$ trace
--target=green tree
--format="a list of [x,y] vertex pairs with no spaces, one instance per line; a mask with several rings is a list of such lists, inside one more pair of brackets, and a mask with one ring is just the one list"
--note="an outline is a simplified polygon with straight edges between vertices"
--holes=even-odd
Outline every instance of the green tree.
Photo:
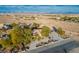
[[24,43],[27,44],[31,42],[32,40],[32,30],[28,28],[23,30],[23,35],[25,39],[24,38]]
[[47,37],[51,31],[49,27],[45,26],[43,26],[41,31],[41,35]]
[[14,27],[10,32],[12,33],[10,33],[13,44],[17,45],[18,44],[22,43],[24,38],[23,35],[22,31],[21,33],[21,28],[18,26]]
[[25,45],[31,42],[32,38],[32,30],[28,28],[21,29],[19,26],[17,26],[12,30],[11,31],[11,37],[13,44],[19,45],[18,44],[24,43]]
[[0,39],[0,43],[4,49],[5,48],[9,47],[13,44],[10,43],[12,43],[11,38],[12,37],[8,36],[10,38],[6,39],[6,40],[2,38]]

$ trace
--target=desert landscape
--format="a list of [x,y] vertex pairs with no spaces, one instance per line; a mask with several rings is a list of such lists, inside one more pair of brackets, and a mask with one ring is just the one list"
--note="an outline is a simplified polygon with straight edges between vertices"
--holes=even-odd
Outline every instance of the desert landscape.
[[34,22],[40,24],[45,25],[51,28],[53,26],[60,27],[67,31],[73,32],[74,34],[74,32],[79,33],[79,23],[66,21],[62,21],[61,18],[62,17],[68,16],[69,17],[79,17],[79,14],[29,14],[25,13],[27,14],[23,13],[25,14],[19,14],[16,13],[12,14],[1,14],[0,17],[0,23],[11,23],[9,22],[13,23],[13,22],[17,23],[21,22],[22,23],[33,23]]
[[[9,32],[15,29],[18,24],[18,26],[22,27],[21,28],[26,28],[28,26],[25,25],[30,25],[33,26],[29,29],[33,28],[34,25],[35,23],[37,27],[34,27],[35,28],[34,32],[35,31],[33,35],[35,37],[37,37],[38,40],[38,37],[43,40],[41,41],[42,40],[38,41],[37,40],[33,39],[35,40],[34,43],[32,41],[30,44],[31,47],[30,50],[35,49],[35,46],[37,42],[40,43],[38,42],[45,42],[46,45],[48,40],[49,43],[51,41],[47,38],[53,34],[49,35],[49,33],[53,33],[49,31],[51,30],[52,32],[52,29],[55,30],[55,32],[58,32],[56,34],[58,38],[56,40],[66,39],[67,37],[70,38],[75,39],[73,40],[79,41],[79,14],[32,14],[28,13],[30,14],[26,13],[1,13],[0,16],[0,29],[2,34],[2,30],[4,33],[8,33],[9,35],[11,34]],[[40,30],[45,26],[48,27],[49,32],[48,35],[43,37],[41,33],[42,30]],[[8,24],[11,25],[9,29],[9,27],[5,27],[4,24]],[[6,51],[7,52],[10,52],[9,49],[12,49],[10,48],[9,47],[8,51],[6,50],[8,49],[5,49]],[[0,37],[0,40],[2,40],[3,38],[7,39],[4,37]],[[11,29],[12,24],[14,24],[12,28]],[[19,48],[21,52],[21,50],[20,48],[22,48],[22,47]],[[24,42],[22,45],[24,46]],[[19,30],[16,29],[18,32]],[[16,35],[12,34],[11,35],[15,35],[14,36]],[[39,46],[39,44],[36,45]],[[37,28],[41,28],[41,29],[40,29]],[[25,26],[26,26],[26,27],[23,27]],[[31,30],[33,31],[33,29]],[[2,35],[1,33],[0,35]],[[36,36],[37,34],[38,36]],[[55,39],[54,37],[53,39]],[[39,27],[38,26],[39,24]],[[20,29],[19,27],[18,28]],[[54,26],[54,29],[53,28]]]

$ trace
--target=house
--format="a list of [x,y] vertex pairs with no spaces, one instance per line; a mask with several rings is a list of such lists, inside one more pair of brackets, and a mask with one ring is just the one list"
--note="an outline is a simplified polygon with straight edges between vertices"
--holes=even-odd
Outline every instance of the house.
[[29,28],[32,28],[33,24],[34,23],[27,23],[27,26],[29,26]]
[[19,23],[19,27],[24,28],[26,27],[26,24],[24,23]]
[[37,35],[38,34],[38,30],[37,29],[33,29],[32,32],[33,35]]
[[19,27],[23,28],[21,29],[28,28],[29,28],[30,25],[25,23],[19,23]]
[[2,29],[6,30],[11,29],[12,29],[12,28],[11,24],[7,23],[3,25]]
[[9,35],[5,33],[1,34],[0,38],[5,39],[3,40],[9,39]]

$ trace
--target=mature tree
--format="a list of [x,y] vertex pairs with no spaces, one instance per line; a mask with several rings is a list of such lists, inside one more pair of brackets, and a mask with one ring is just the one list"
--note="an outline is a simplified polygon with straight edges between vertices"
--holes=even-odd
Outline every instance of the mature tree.
[[24,43],[27,44],[31,42],[32,40],[32,30],[30,29],[24,29],[23,31],[23,35],[25,39],[24,38]]
[[11,31],[11,36],[13,44],[17,44],[15,45],[23,43],[26,44],[30,43],[32,39],[32,33],[31,29],[27,28],[25,28],[23,29],[18,26],[17,26],[12,30]]
[[21,32],[21,28],[18,26],[16,26],[16,27],[12,29],[10,35],[11,33],[11,37],[13,44],[17,44],[16,45],[21,43],[22,41],[23,43],[24,36],[23,38],[23,33]]

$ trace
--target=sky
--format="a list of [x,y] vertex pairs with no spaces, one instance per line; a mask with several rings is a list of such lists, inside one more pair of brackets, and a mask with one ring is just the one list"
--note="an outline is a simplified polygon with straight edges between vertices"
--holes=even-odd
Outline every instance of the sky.
[[0,13],[13,13],[11,12],[15,13],[13,12],[17,13],[20,12],[33,13],[63,13],[68,14],[69,13],[78,14],[79,12],[79,5],[0,5]]

